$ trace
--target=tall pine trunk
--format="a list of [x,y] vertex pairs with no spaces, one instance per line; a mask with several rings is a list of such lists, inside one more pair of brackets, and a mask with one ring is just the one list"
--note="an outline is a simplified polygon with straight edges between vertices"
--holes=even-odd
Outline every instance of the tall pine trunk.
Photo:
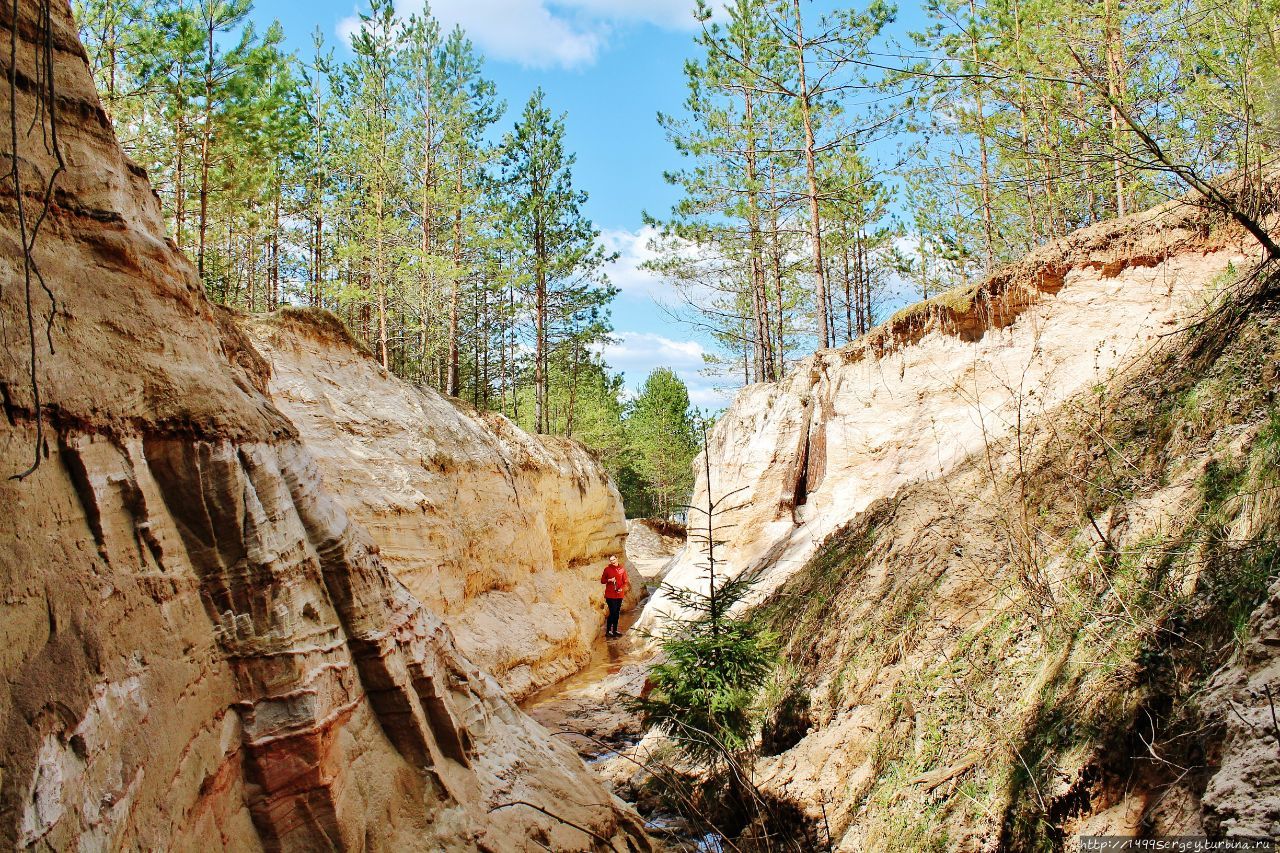
[[185,250],[185,216],[186,212],[185,198],[184,153],[186,147],[184,143],[184,129],[183,110],[178,108],[175,121],[175,176],[174,185],[175,225],[176,229],[175,240],[178,245],[179,249]]
[[463,174],[460,150],[456,155],[457,161],[455,165],[455,205],[453,229],[453,262],[454,266],[450,299],[450,311],[448,341],[449,352],[448,381],[447,393],[451,396],[457,396],[459,392],[459,304],[461,284],[460,278],[462,265],[462,222],[463,218],[462,205]]
[[274,312],[279,306],[280,274],[279,248],[281,191],[277,182],[273,210],[273,225],[270,240],[270,290],[267,309]]
[[422,258],[418,280],[419,288],[419,309],[420,317],[419,340],[424,376],[428,374],[430,337],[429,332],[430,320],[429,305],[432,286],[429,260],[433,241],[430,195],[433,169],[431,143],[433,132],[432,116],[428,105],[423,114],[424,136],[422,158],[422,191],[420,201],[420,246]]
[[1123,69],[1123,35],[1117,0],[1103,0],[1106,73],[1112,140],[1112,177],[1114,184],[1116,215],[1122,217],[1127,213],[1126,193],[1122,157],[1122,144],[1123,124],[1116,103],[1123,100],[1126,90]]
[[[988,144],[984,101],[981,80],[974,85],[974,105],[978,118],[978,128],[977,132],[980,155],[980,189],[985,252],[985,272],[991,272],[995,265],[994,235],[989,148]],[[976,73],[982,73],[981,57],[979,52],[977,30],[978,20],[975,0],[969,0],[970,17],[969,30],[971,53]]]
[[547,375],[546,364],[546,336],[547,288],[545,236],[540,222],[535,231],[535,287],[535,433],[542,433],[546,431]]
[[387,309],[386,287],[383,264],[384,254],[383,225],[384,199],[380,188],[375,205],[377,220],[375,227],[374,260],[373,278],[376,294],[378,345],[380,361],[384,369],[389,369]]
[[832,344],[828,320],[828,298],[822,252],[822,233],[816,163],[816,146],[812,112],[811,94],[808,88],[804,37],[800,0],[793,0],[796,28],[796,46],[799,98],[804,135],[806,180],[809,209],[809,237],[812,245],[813,269],[817,302],[818,332],[820,348],[827,348]]
[[[201,130],[201,150],[197,262],[197,269],[203,283],[205,270],[205,254],[208,213],[210,155],[212,128],[213,72],[214,46],[214,23],[211,16],[207,21],[206,36],[206,69],[204,83],[203,123]],[[212,4],[208,12],[212,16]]]
[[[771,381],[776,378],[770,342],[769,311],[762,254],[757,178],[757,149],[753,99],[750,89],[744,87],[743,94],[745,105],[744,111],[745,147],[750,266],[755,335],[756,339],[754,359],[758,378],[762,381]],[[751,60],[750,49],[744,51],[744,64],[749,67]]]
[[323,255],[323,214],[318,206],[314,219],[314,240],[312,264],[312,280],[313,288],[310,302],[313,307],[318,307],[322,305],[322,291],[323,273],[322,269]]
[[852,342],[854,335],[852,298],[851,273],[847,228],[847,223],[842,219],[841,223],[842,271],[844,282],[846,333],[847,342]]

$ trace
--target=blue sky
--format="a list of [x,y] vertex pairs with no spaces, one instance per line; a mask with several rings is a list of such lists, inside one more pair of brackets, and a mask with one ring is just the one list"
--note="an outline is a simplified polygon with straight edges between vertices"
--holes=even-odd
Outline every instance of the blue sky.
[[[430,9],[446,31],[459,23],[486,56],[486,69],[509,108],[503,124],[508,127],[536,86],[542,86],[552,107],[567,112],[567,147],[576,153],[575,183],[590,194],[586,212],[602,232],[605,244],[622,255],[609,276],[622,289],[613,309],[616,342],[604,354],[613,369],[624,372],[628,386],[635,389],[654,366],[671,366],[687,381],[695,405],[717,410],[731,397],[718,387],[728,381],[701,375],[703,342],[687,327],[675,321],[654,302],[664,297],[663,283],[638,268],[646,253],[641,211],[665,215],[678,195],[662,178],[663,171],[678,167],[679,159],[656,122],[657,112],[679,112],[685,93],[683,61],[694,53],[693,0],[435,0]],[[279,19],[285,31],[288,47],[309,57],[312,33],[318,26],[342,56],[346,49],[344,35],[353,29],[361,6],[353,0],[256,0],[253,17],[262,26]],[[396,0],[397,10],[404,14],[421,10],[423,0]]]

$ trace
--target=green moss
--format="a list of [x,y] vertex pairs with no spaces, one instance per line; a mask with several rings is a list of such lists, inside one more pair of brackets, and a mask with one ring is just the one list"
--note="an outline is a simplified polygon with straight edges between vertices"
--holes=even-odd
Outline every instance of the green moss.
[[1254,463],[1256,476],[1273,481],[1280,479],[1280,405],[1272,405],[1269,409],[1267,418],[1256,437],[1251,455]]
[[891,327],[903,323],[908,323],[914,320],[927,318],[945,311],[962,314],[972,310],[976,299],[982,288],[982,283],[971,283],[957,286],[928,299],[918,302],[899,310],[890,319],[887,325]]
[[1206,520],[1221,520],[1225,503],[1238,495],[1247,472],[1243,466],[1215,459],[1209,461],[1197,482],[1202,502],[1201,517]]
[[1205,576],[1203,587],[1209,610],[1213,612],[1213,618],[1220,619],[1229,631],[1236,647],[1242,646],[1246,639],[1249,618],[1259,605],[1265,600],[1270,582],[1280,571],[1280,545],[1273,541],[1252,543],[1251,547],[1238,548],[1217,560],[1213,571]]
[[881,776],[882,782],[868,802],[869,810],[873,809],[882,818],[877,823],[875,834],[868,846],[877,849],[915,853],[919,851],[949,851],[951,847],[949,831],[943,821],[946,816],[946,803],[941,798],[931,797],[921,802],[918,793],[909,783],[919,772],[919,765],[910,760],[894,760],[887,765]]

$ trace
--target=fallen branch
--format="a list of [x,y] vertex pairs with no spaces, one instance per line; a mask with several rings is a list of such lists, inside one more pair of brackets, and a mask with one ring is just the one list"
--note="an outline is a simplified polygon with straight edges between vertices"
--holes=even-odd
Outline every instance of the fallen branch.
[[[559,816],[537,805],[522,800],[518,800],[497,805],[489,809],[489,813],[506,808],[521,805],[535,810],[555,820],[560,823],[580,831],[605,845],[612,846],[612,842],[589,829]],[[598,806],[608,808],[609,804],[593,804]]]
[[962,775],[974,767],[984,756],[980,753],[975,751],[969,753],[958,763],[950,767],[919,775],[908,781],[907,785],[923,785],[925,792],[931,792],[945,783]]

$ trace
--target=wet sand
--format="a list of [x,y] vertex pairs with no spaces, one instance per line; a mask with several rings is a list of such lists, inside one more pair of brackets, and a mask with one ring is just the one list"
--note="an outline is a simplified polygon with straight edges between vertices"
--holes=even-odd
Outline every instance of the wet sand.
[[587,665],[577,673],[536,693],[522,703],[522,709],[558,737],[566,740],[590,763],[633,745],[642,733],[637,715],[628,708],[626,698],[639,696],[652,655],[630,631],[639,614],[638,609],[624,615],[620,623],[623,636],[614,640],[598,637]]

